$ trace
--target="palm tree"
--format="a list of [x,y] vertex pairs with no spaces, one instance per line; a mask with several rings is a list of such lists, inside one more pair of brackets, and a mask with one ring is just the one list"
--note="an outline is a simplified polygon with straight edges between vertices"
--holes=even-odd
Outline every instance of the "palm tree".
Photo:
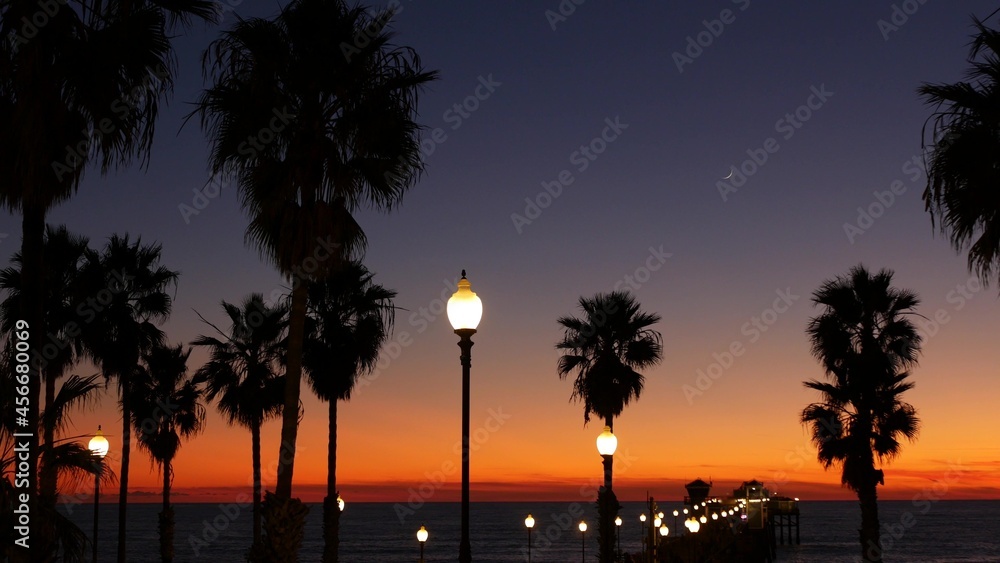
[[[45,437],[42,443],[42,453],[37,463],[45,470],[53,470],[62,485],[72,487],[92,482],[93,475],[99,474],[103,481],[110,484],[116,478],[104,459],[87,449],[86,443],[76,441],[76,437],[54,437],[64,435],[70,420],[70,414],[73,409],[87,406],[95,399],[100,388],[99,375],[84,377],[72,375],[64,378],[57,392],[41,413],[42,426],[54,429],[52,444]],[[3,516],[3,531],[0,535],[0,559],[14,561],[20,549],[15,544],[11,532],[16,524],[14,510],[18,490],[14,488],[14,473],[18,472],[15,442],[23,443],[23,438],[15,438],[15,433],[23,432],[23,428],[16,424],[15,374],[11,342],[5,338],[0,356],[0,459],[0,512]],[[41,505],[42,511],[38,518],[53,524],[51,552],[35,552],[39,560],[58,560],[81,563],[89,560],[88,539],[86,534],[69,518],[58,510]]]
[[182,345],[171,347],[158,345],[143,354],[144,366],[137,371],[131,389],[133,409],[131,415],[131,422],[137,433],[137,445],[151,456],[158,464],[163,478],[162,510],[159,516],[160,550],[162,563],[169,563],[173,561],[174,512],[170,505],[170,488],[173,476],[172,462],[184,438],[192,437],[203,429],[205,418],[205,407],[201,400],[202,392],[199,386],[187,378],[187,362],[191,349],[185,351]]
[[318,397],[329,403],[329,427],[327,493],[324,503],[324,562],[338,561],[339,521],[338,491],[336,479],[337,447],[337,414],[339,401],[348,401],[359,376],[375,369],[381,348],[390,336],[394,319],[393,300],[397,293],[373,282],[373,274],[359,262],[352,261],[323,281],[308,284],[308,315],[303,361],[310,385]]
[[231,424],[238,424],[249,429],[251,434],[253,485],[253,543],[250,552],[256,554],[261,550],[261,427],[264,422],[281,414],[284,381],[278,373],[284,351],[283,344],[285,335],[287,308],[283,305],[268,306],[260,293],[248,295],[240,307],[223,301],[222,306],[230,321],[230,328],[224,332],[207,321],[203,321],[217,331],[222,339],[201,335],[191,345],[209,347],[210,360],[195,373],[195,382],[204,385],[207,402],[218,400],[218,408]]
[[599,416],[613,431],[613,421],[632,400],[638,400],[644,385],[644,376],[638,372],[658,364],[662,359],[662,338],[660,333],[650,328],[661,320],[660,314],[642,312],[636,299],[627,290],[598,294],[591,298],[580,297],[579,305],[584,317],[560,317],[557,322],[565,329],[563,339],[555,345],[557,349],[567,351],[559,360],[558,373],[561,380],[575,370],[577,374],[571,399],[584,402],[584,422],[588,424],[591,415]]
[[[245,237],[291,281],[292,291],[279,465],[275,493],[265,501],[265,534],[272,561],[294,560],[301,540],[306,510],[292,495],[293,464],[298,424],[307,281],[321,279],[364,246],[365,236],[352,214],[364,204],[383,211],[392,208],[415,181],[422,168],[419,147],[419,126],[414,122],[419,88],[437,76],[424,70],[413,49],[392,46],[386,27],[391,12],[371,12],[362,6],[349,7],[343,0],[292,0],[273,20],[257,19],[240,20],[211,45],[205,56],[205,68],[215,84],[201,95],[197,110],[212,142],[211,171],[236,181],[250,221]],[[271,521],[289,523],[290,533],[266,530]]]
[[[160,100],[172,89],[171,23],[187,21],[189,16],[214,20],[216,4],[210,0],[136,0],[120,2],[97,0],[53,4],[56,9],[42,12],[39,4],[31,0],[13,0],[0,5],[0,35],[8,39],[0,47],[0,119],[5,125],[0,131],[0,176],[5,180],[0,191],[0,207],[22,215],[21,255],[24,284],[21,317],[32,327],[44,326],[44,249],[45,219],[48,209],[74,194],[89,163],[99,163],[102,174],[136,160],[147,164]],[[31,363],[29,419],[38,421],[39,367]],[[29,38],[24,32],[24,25],[40,14],[47,15],[47,23],[36,27]],[[32,329],[29,340],[30,348],[39,351],[44,344],[44,332]],[[35,542],[35,554],[50,551],[44,533]],[[31,488],[39,486],[34,466],[28,475]],[[35,451],[39,440],[34,434],[28,444]],[[54,502],[49,494],[43,500]]]
[[973,19],[977,32],[971,44],[967,79],[953,84],[923,84],[918,91],[927,104],[934,106],[935,111],[931,118],[931,141],[924,144],[928,183],[922,196],[932,220],[949,239],[958,252],[968,249],[968,266],[986,284],[993,276],[1000,276],[1000,202],[995,195],[997,183],[1000,179],[1000,85],[1000,31],[986,27],[980,19]]
[[[83,297],[81,290],[81,270],[88,247],[88,239],[70,234],[66,228],[48,226],[44,243],[45,262],[43,272],[44,282],[45,323],[41,331],[45,336],[45,344],[39,351],[42,360],[40,366],[45,386],[44,410],[54,412],[53,404],[56,397],[56,384],[84,355],[81,339],[81,327],[76,308]],[[0,305],[0,327],[6,334],[15,330],[15,321],[21,317],[23,289],[22,278],[23,258],[18,251],[11,259],[13,265],[0,271],[0,288],[6,292],[6,297]],[[39,471],[39,493],[42,505],[50,509],[54,508],[58,498],[57,487],[57,474],[54,466],[42,464]],[[55,442],[54,420],[42,417],[42,459],[50,459]]]
[[857,493],[863,515],[859,534],[863,561],[881,562],[881,550],[876,485],[885,483],[883,471],[875,467],[876,457],[881,465],[897,456],[901,451],[900,437],[915,440],[919,425],[916,410],[900,396],[912,387],[907,369],[915,365],[922,338],[907,317],[920,302],[915,293],[891,287],[893,273],[885,269],[873,274],[860,265],[851,269],[848,275],[827,281],[814,293],[813,301],[824,310],[811,320],[807,330],[814,355],[823,366],[828,382],[813,380],[805,382],[806,387],[821,392],[822,400],[803,409],[801,420],[810,427],[812,439],[818,447],[818,459],[826,469],[838,463],[842,468],[842,484]]
[[[632,400],[638,400],[644,385],[644,375],[638,371],[650,368],[662,361],[662,338],[660,333],[650,328],[661,320],[660,314],[641,312],[639,304],[628,291],[614,291],[610,293],[600,293],[591,298],[580,297],[579,303],[583,318],[562,317],[557,320],[564,330],[563,338],[555,347],[566,352],[558,361],[558,373],[561,380],[575,370],[576,376],[571,399],[584,402],[584,423],[588,423],[592,414],[604,419],[607,427],[613,430],[613,421]],[[611,489],[612,471],[610,460],[605,461],[604,484],[598,497],[598,509],[600,514],[599,539],[601,561],[609,561],[613,558],[615,529],[612,522],[620,507]]]
[[117,380],[122,417],[122,446],[119,488],[118,558],[123,562],[125,556],[132,411],[131,377],[138,370],[142,356],[163,343],[164,335],[155,323],[167,320],[171,310],[172,298],[165,290],[176,283],[179,273],[168,269],[160,263],[162,250],[159,244],[144,245],[139,238],[133,244],[127,236],[113,235],[100,253],[90,252],[84,273],[88,295],[92,296],[80,310],[87,327],[84,334],[87,347],[100,366],[105,378]]

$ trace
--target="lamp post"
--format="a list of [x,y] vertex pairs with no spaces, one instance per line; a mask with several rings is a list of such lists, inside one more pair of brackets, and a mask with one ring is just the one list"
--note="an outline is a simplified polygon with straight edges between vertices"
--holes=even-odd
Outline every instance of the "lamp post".
[[528,531],[528,563],[532,562],[531,561],[531,532],[534,525],[535,521],[531,514],[529,513],[524,522],[526,527]]
[[460,358],[463,370],[463,385],[462,398],[463,404],[462,435],[462,500],[461,533],[459,563],[471,563],[472,559],[469,535],[469,435],[470,401],[470,381],[472,337],[475,333],[482,316],[482,301],[471,289],[471,285],[466,276],[465,269],[462,274],[457,290],[447,303],[447,314],[455,333],[460,337],[459,346],[461,350]]
[[673,514],[674,518],[674,523],[675,525],[674,528],[676,532],[677,526],[677,521],[679,514],[678,510],[674,510],[672,514]]
[[700,547],[698,546],[697,533],[699,532],[701,525],[699,519],[692,518],[690,522],[691,522],[689,529],[692,534],[692,541],[694,553],[694,560],[697,561],[700,554]]
[[640,528],[641,532],[640,536],[641,538],[642,558],[645,562],[646,557],[646,553],[645,528],[646,517],[645,513],[641,513],[639,518],[640,520]]
[[611,553],[614,549],[612,521],[613,513],[617,513],[617,502],[613,496],[612,483],[613,456],[616,450],[618,441],[609,426],[605,426],[596,440],[597,449],[603,459],[604,483],[598,499],[599,515],[599,556],[602,563],[608,563],[612,561]]
[[96,563],[98,554],[98,533],[99,499],[100,493],[99,491],[100,479],[103,469],[103,459],[109,450],[109,444],[102,431],[100,424],[97,433],[89,440],[88,448],[93,454],[101,459],[101,462],[97,464],[97,469],[95,475],[94,504],[93,556],[92,562]]
[[425,527],[422,524],[419,530],[418,530],[416,535],[420,548],[420,563],[424,563],[424,544],[428,538],[429,534]]
[[660,542],[662,543],[668,535],[669,533],[669,529],[664,522],[659,528]]
[[585,563],[585,545],[586,547],[585,538],[585,534],[587,529],[587,525],[583,520],[579,524],[579,530],[581,531],[582,539],[582,549],[581,553],[582,555],[581,562]]
[[623,522],[622,518],[620,516],[616,516],[615,520],[616,530],[617,549],[616,562],[620,557],[621,553],[620,542],[620,528]]

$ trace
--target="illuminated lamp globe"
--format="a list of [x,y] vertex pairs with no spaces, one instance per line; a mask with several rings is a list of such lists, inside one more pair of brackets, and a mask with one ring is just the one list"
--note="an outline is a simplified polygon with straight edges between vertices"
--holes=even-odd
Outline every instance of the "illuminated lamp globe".
[[599,453],[603,456],[613,456],[617,447],[617,439],[608,426],[605,426],[601,434],[597,438],[596,442]]
[[427,541],[429,534],[424,525],[422,525],[418,531],[416,535],[419,542],[423,543]]
[[530,514],[525,518],[524,522],[526,527],[530,529],[534,527],[535,521],[531,514]]
[[94,454],[101,458],[105,457],[109,450],[109,444],[107,440],[104,436],[100,425],[96,434],[89,440],[88,449]]
[[471,285],[466,276],[463,269],[457,290],[447,302],[447,314],[450,322],[455,330],[476,330],[482,317],[483,308],[481,299],[471,290]]
[[580,531],[582,532],[586,532],[587,528],[587,524],[583,521],[581,521],[578,526]]
[[662,537],[666,537],[669,533],[669,529],[668,528],[665,524],[660,526],[659,531],[659,532]]
[[622,525],[623,521],[621,517],[619,516],[617,516],[615,520],[615,525],[620,527]]

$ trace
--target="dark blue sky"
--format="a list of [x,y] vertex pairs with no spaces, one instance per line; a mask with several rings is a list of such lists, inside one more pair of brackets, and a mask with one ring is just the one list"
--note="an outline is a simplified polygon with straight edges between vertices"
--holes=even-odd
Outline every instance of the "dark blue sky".
[[[955,81],[964,74],[971,15],[987,16],[996,2],[783,1],[583,2],[553,29],[545,11],[559,11],[560,1],[472,2],[400,0],[403,9],[394,21],[398,42],[416,48],[426,66],[442,74],[421,97],[420,120],[428,129],[427,171],[398,209],[389,215],[359,214],[370,240],[367,262],[382,283],[399,291],[398,305],[414,312],[430,307],[426,323],[402,311],[396,324],[413,342],[391,363],[356,403],[360,418],[373,402],[429,412],[458,409],[457,348],[447,322],[434,313],[434,301],[464,267],[486,308],[475,352],[478,401],[498,400],[524,414],[521,437],[542,420],[589,443],[600,429],[580,430],[580,406],[566,404],[571,386],[555,377],[556,317],[574,312],[577,297],[610,290],[629,276],[645,281],[632,286],[645,308],[662,314],[667,358],[650,375],[646,395],[615,430],[670,414],[679,421],[725,409],[764,390],[788,398],[781,408],[761,416],[760,434],[790,446],[802,441],[795,415],[811,398],[799,381],[820,375],[802,331],[814,310],[807,298],[821,282],[859,263],[895,269],[897,284],[920,292],[928,315],[942,307],[955,317],[929,345],[913,400],[943,401],[970,401],[967,414],[987,405],[977,396],[996,396],[995,367],[979,363],[1000,316],[993,289],[976,294],[975,307],[956,309],[948,293],[969,279],[964,260],[939,236],[935,237],[920,198],[926,179],[906,164],[921,152],[921,128],[929,113],[915,92],[921,82]],[[246,222],[231,186],[186,222],[179,210],[208,181],[206,141],[195,120],[181,130],[182,119],[201,90],[200,54],[219,28],[200,25],[177,41],[180,72],[173,100],[161,116],[151,166],[101,178],[91,170],[77,197],[56,209],[49,219],[100,241],[117,231],[163,242],[166,265],[182,271],[174,314],[166,329],[172,340],[188,342],[202,330],[192,309],[218,320],[218,300],[236,301],[253,290],[268,294],[283,282],[242,240]],[[738,365],[692,405],[682,390],[736,339],[751,347]],[[773,304],[777,290],[789,289],[802,298],[752,345],[741,326]],[[849,239],[844,229],[898,180],[895,199],[864,233]],[[723,201],[719,180],[767,145],[767,161]],[[706,43],[724,10],[729,23],[680,72],[674,54],[686,52],[689,37]],[[0,230],[12,234],[0,247],[6,257],[15,249],[20,218],[4,216]],[[248,1],[234,8],[243,16],[272,15],[277,3]],[[890,21],[895,7],[918,8],[885,36],[878,20]],[[563,173],[573,180],[552,200],[542,188]],[[941,416],[938,432],[984,421]],[[357,439],[389,440],[390,430],[376,428]],[[581,145],[602,151],[583,166]],[[805,119],[788,136],[786,113]],[[548,205],[527,216],[527,200]],[[617,133],[606,129],[608,120],[628,125]],[[930,441],[922,459],[940,458]],[[459,119],[454,104],[476,108]],[[993,390],[971,394],[972,384]]]

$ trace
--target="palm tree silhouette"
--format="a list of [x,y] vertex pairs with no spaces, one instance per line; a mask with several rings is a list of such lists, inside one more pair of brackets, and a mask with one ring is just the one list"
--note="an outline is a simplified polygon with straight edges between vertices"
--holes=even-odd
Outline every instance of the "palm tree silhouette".
[[907,317],[920,302],[915,293],[891,287],[893,272],[883,269],[874,275],[860,265],[851,269],[848,275],[827,281],[814,293],[813,302],[823,307],[822,313],[811,320],[807,329],[813,354],[821,363],[829,381],[806,380],[805,386],[820,392],[823,400],[806,406],[800,420],[810,428],[812,440],[818,447],[818,459],[826,469],[836,464],[842,466],[842,484],[858,494],[862,515],[860,537],[863,561],[880,562],[882,553],[878,516],[877,485],[885,483],[883,471],[875,467],[876,457],[881,464],[890,461],[901,452],[900,438],[915,439],[920,426],[915,408],[903,401],[901,395],[912,387],[907,369],[915,365],[922,338]]
[[[561,379],[576,371],[571,399],[584,402],[584,423],[588,423],[592,414],[603,419],[611,430],[615,419],[632,400],[638,400],[644,385],[644,375],[638,371],[657,365],[662,360],[662,338],[660,333],[650,328],[662,319],[658,314],[643,312],[634,297],[627,291],[614,291],[610,293],[600,293],[591,298],[580,297],[579,302],[583,317],[560,317],[557,322],[565,329],[563,339],[555,345],[557,349],[567,351],[558,361],[558,374]],[[611,561],[614,555],[614,532],[613,518],[621,507],[610,488],[612,475],[610,462],[606,460],[604,482],[600,490],[598,504],[600,519],[598,530],[601,561]]]
[[644,385],[644,376],[636,370],[648,369],[662,361],[662,336],[650,327],[662,320],[659,314],[640,311],[638,301],[627,291],[615,291],[610,293],[600,293],[591,298],[580,297],[579,302],[583,317],[560,317],[557,322],[565,329],[563,339],[555,345],[557,349],[567,351],[558,361],[558,374],[562,380],[575,371],[576,375],[571,399],[584,402],[584,421],[589,423],[591,414],[601,418],[613,430],[613,421],[632,400],[638,400]]
[[128,485],[131,443],[131,376],[138,370],[142,356],[163,343],[164,335],[155,323],[165,321],[171,312],[172,298],[165,290],[176,283],[178,273],[161,265],[161,245],[143,245],[140,238],[131,243],[128,236],[113,235],[100,253],[94,251],[88,252],[88,264],[84,267],[85,286],[91,299],[80,311],[87,328],[83,331],[85,343],[100,366],[105,377],[117,380],[122,417],[122,446],[119,491],[118,554],[123,559],[126,542]]
[[261,549],[261,425],[281,413],[284,379],[278,374],[284,350],[287,308],[282,304],[268,306],[260,293],[254,293],[245,298],[239,307],[222,300],[222,307],[230,321],[229,329],[224,331],[202,319],[207,324],[217,331],[221,338],[201,335],[191,343],[195,346],[204,346],[209,349],[210,360],[195,373],[195,382],[204,386],[206,401],[218,401],[217,408],[226,418],[229,424],[237,424],[250,430],[252,450],[253,496],[253,541],[251,552],[257,554]]
[[[65,226],[47,226],[44,242],[45,260],[43,274],[44,280],[45,323],[41,331],[46,336],[46,346],[40,349],[43,363],[40,367],[45,387],[44,410],[54,412],[53,406],[56,396],[56,384],[86,353],[82,345],[80,320],[75,310],[84,296],[81,290],[81,273],[88,247],[88,239],[69,233]],[[14,331],[16,320],[20,318],[23,294],[22,272],[23,260],[20,252],[16,252],[11,259],[12,265],[0,271],[0,288],[7,294],[0,306],[0,327],[7,333]],[[39,472],[39,492],[42,506],[53,507],[58,500],[57,487],[58,477],[54,465],[42,463]],[[42,431],[41,458],[51,458],[55,440],[54,420],[42,416],[41,421]]]
[[[214,84],[200,98],[197,111],[210,138],[212,173],[235,179],[250,221],[245,237],[292,282],[288,343],[288,354],[276,492],[264,501],[265,539],[271,561],[293,561],[301,544],[306,508],[292,496],[293,465],[298,425],[307,282],[320,279],[364,247],[365,235],[351,214],[363,205],[386,211],[398,202],[422,169],[419,147],[419,126],[414,122],[419,88],[436,76],[422,70],[419,58],[411,49],[392,46],[386,27],[391,12],[371,13],[362,6],[349,7],[343,0],[292,0],[273,20],[257,19],[240,20],[211,45],[205,55],[205,67]],[[281,521],[284,531],[268,531],[269,522]]]
[[162,563],[173,563],[174,512],[170,504],[170,488],[173,476],[172,462],[183,440],[191,437],[203,430],[205,418],[205,407],[201,400],[202,390],[192,381],[187,378],[187,362],[191,349],[185,351],[182,345],[171,347],[158,345],[143,354],[143,366],[137,372],[131,387],[133,409],[131,415],[131,422],[137,433],[137,445],[158,463],[163,478],[162,501],[162,511],[159,516],[160,551]]
[[[4,2],[0,8],[0,36],[8,38],[0,48],[0,115],[5,125],[0,131],[0,149],[6,157],[0,160],[0,174],[5,180],[0,191],[0,207],[21,213],[24,290],[21,317],[32,327],[44,326],[44,240],[46,215],[54,205],[73,196],[88,165],[98,163],[102,174],[135,161],[147,164],[160,102],[172,88],[173,57],[170,25],[190,18],[215,19],[215,3],[208,0],[106,2],[102,0],[86,0],[60,3],[30,37],[23,33],[23,24],[40,14],[37,2]],[[29,418],[37,421],[40,378],[32,362]],[[52,552],[44,532],[34,540],[36,554]],[[42,331],[32,330],[28,342],[34,351],[45,345]],[[32,488],[39,486],[33,466],[28,477]],[[28,447],[37,452],[38,437],[32,434]],[[47,494],[39,500],[54,503],[54,498]],[[119,563],[124,563],[124,551],[119,552]],[[37,504],[32,494],[31,507]]]
[[960,252],[968,247],[968,267],[986,284],[993,276],[1000,276],[1000,201],[995,197],[1000,149],[1000,127],[998,119],[1000,104],[1000,31],[986,27],[981,20],[974,18],[975,35],[970,48],[968,79],[951,84],[923,84],[918,91],[926,103],[935,106],[935,111],[931,118],[931,140],[924,143],[928,182],[922,197],[934,223],[949,237],[954,248]]
[[[81,437],[64,437],[72,410],[91,405],[101,389],[100,374],[87,377],[72,375],[64,378],[53,398],[41,413],[41,427],[53,429],[52,444],[48,443],[45,432],[39,432],[43,437],[42,452],[37,461],[40,473],[51,470],[56,474],[57,482],[67,485],[80,482],[86,477],[99,473],[103,483],[112,484],[116,476],[107,465],[107,461],[89,450],[86,443],[76,440]],[[16,408],[14,348],[6,337],[0,355],[0,460],[0,514],[4,515],[4,526],[15,527],[14,510],[18,491],[13,487],[18,458],[14,449],[17,442],[24,443],[24,438],[15,438],[14,434],[25,430],[16,421]],[[58,553],[63,561],[77,563],[89,561],[89,540],[86,533],[79,528],[75,522],[60,510],[47,508],[41,504],[42,513],[38,515],[40,520],[53,524],[52,553]],[[3,542],[0,548],[4,560],[14,560],[21,548],[14,545],[14,535],[7,533],[0,535]],[[35,552],[44,561],[47,554]]]
[[319,398],[329,403],[329,429],[327,495],[324,501],[324,546],[323,562],[336,561],[339,543],[339,509],[337,500],[339,495],[336,480],[337,448],[337,417],[338,401],[348,401],[359,376],[375,368],[381,348],[391,333],[394,317],[393,300],[397,293],[371,281],[375,275],[359,262],[350,261],[323,281],[311,283],[308,288],[308,315],[303,363],[310,385]]

